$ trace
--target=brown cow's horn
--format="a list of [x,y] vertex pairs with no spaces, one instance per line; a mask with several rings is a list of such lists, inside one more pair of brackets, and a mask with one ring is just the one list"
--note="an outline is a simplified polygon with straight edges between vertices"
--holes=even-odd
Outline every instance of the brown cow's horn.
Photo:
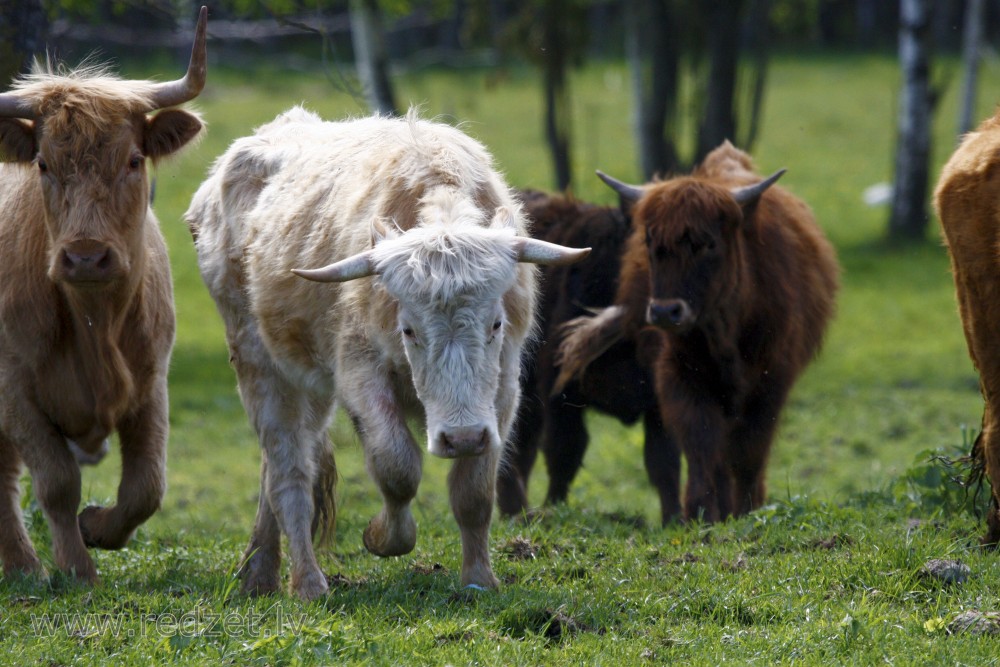
[[606,184],[618,193],[623,200],[628,203],[633,204],[641,198],[644,192],[641,187],[624,183],[606,174],[599,170],[596,170],[596,175]]
[[784,168],[779,170],[767,178],[753,185],[748,186],[731,191],[732,196],[738,204],[743,205],[755,201],[787,171]]
[[195,98],[204,88],[207,72],[206,40],[207,26],[207,7],[203,6],[200,11],[189,67],[183,78],[174,81],[157,84],[153,93],[151,110],[174,106]]

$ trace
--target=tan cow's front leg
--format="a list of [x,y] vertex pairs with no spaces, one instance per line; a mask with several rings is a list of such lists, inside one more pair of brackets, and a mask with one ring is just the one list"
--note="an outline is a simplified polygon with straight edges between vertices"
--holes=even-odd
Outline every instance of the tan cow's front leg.
[[169,429],[166,378],[155,383],[150,400],[141,408],[121,421],[118,428],[122,460],[122,473],[115,505],[108,507],[87,507],[79,516],[80,528],[87,546],[109,549],[119,549],[125,546],[137,528],[159,509],[166,487],[166,452]]
[[473,585],[495,589],[499,583],[491,568],[489,548],[489,535],[495,492],[497,468],[501,453],[491,447],[481,456],[455,460],[448,477],[450,501],[453,513],[461,531],[462,553],[461,582],[463,586]]
[[23,524],[19,501],[20,496],[19,481],[21,469],[21,460],[16,449],[0,434],[0,553],[5,575],[16,573],[29,574],[42,573],[43,569]]

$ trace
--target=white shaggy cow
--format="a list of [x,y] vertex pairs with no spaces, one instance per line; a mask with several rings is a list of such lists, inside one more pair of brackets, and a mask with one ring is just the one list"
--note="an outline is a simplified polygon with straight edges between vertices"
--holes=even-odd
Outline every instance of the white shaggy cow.
[[536,274],[530,263],[569,263],[589,253],[528,239],[524,218],[484,148],[457,129],[408,116],[404,119],[371,118],[330,123],[297,107],[230,146],[194,197],[186,216],[196,243],[202,275],[224,319],[241,397],[260,439],[263,455],[259,509],[241,573],[245,591],[263,593],[279,589],[280,533],[288,535],[293,592],[309,600],[325,593],[328,586],[312,551],[311,533],[334,518],[332,498],[335,470],[327,432],[336,401],[348,411],[363,442],[368,469],[381,491],[385,505],[363,533],[367,550],[381,556],[406,554],[415,546],[416,526],[409,507],[421,477],[421,452],[404,419],[414,408],[425,417],[429,452],[455,461],[449,479],[450,502],[463,539],[462,584],[496,587],[487,549],[497,465],[517,408],[521,350],[533,327]]
[[[174,334],[174,315],[167,249],[150,206],[146,162],[168,156],[194,138],[203,126],[197,115],[180,109],[166,109],[154,115],[146,114],[193,99],[205,84],[207,10],[202,7],[188,74],[176,82],[124,81],[93,67],[67,72],[38,71],[16,83],[13,91],[0,96],[0,150],[11,163],[0,166],[0,517],[0,550],[5,572],[41,573],[42,567],[21,521],[18,485],[22,464],[26,464],[51,530],[54,561],[59,568],[89,583],[98,577],[87,547],[122,548],[136,528],[159,508],[165,485],[165,462],[168,430],[167,371]],[[123,469],[115,506],[87,508],[77,517],[81,496],[80,462],[100,460],[113,430],[119,435]]]

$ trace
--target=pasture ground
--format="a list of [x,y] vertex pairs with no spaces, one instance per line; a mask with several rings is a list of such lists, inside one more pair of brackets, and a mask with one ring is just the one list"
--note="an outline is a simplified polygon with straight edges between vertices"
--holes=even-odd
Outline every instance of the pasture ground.
[[[774,61],[755,159],[762,172],[788,167],[782,184],[807,200],[837,247],[844,272],[839,312],[821,356],[798,384],[785,414],[770,466],[769,505],[749,517],[715,526],[657,526],[658,503],[644,476],[639,432],[594,415],[591,448],[568,503],[529,522],[496,520],[492,534],[494,568],[505,585],[496,594],[458,588],[459,537],[447,506],[445,462],[425,457],[425,476],[414,510],[421,531],[414,554],[380,561],[363,550],[360,533],[378,507],[378,494],[367,476],[357,440],[343,419],[334,431],[340,475],[337,543],[320,557],[333,589],[327,599],[308,604],[283,596],[255,600],[242,597],[233,575],[256,509],[259,452],[235,391],[219,318],[202,284],[182,214],[211,161],[233,140],[298,101],[332,120],[364,110],[317,73],[210,68],[208,88],[197,102],[210,127],[203,143],[159,168],[156,210],[171,246],[179,328],[172,369],[169,489],[164,507],[123,551],[94,553],[103,585],[88,590],[57,574],[50,581],[0,580],[0,664],[92,664],[613,664],[997,664],[999,638],[948,630],[961,612],[1000,612],[1000,557],[975,546],[984,527],[934,452],[961,453],[965,428],[978,426],[981,402],[957,316],[946,258],[933,220],[928,242],[894,249],[883,242],[887,211],[862,204],[864,189],[891,178],[898,75],[891,57],[799,55]],[[513,68],[503,76],[478,70],[409,72],[398,78],[400,98],[423,105],[425,114],[457,122],[488,146],[515,186],[547,187],[552,181],[541,133],[541,90],[534,72]],[[620,63],[593,64],[573,75],[576,193],[583,199],[610,203],[612,198],[592,175],[593,168],[638,181],[629,122],[628,77]],[[953,147],[957,84],[951,85],[938,110],[933,162],[935,175]],[[114,455],[84,476],[84,503],[104,503],[114,497],[119,466]],[[966,582],[948,584],[922,573],[925,561],[959,559],[972,570]],[[981,73],[980,119],[1000,100],[1000,63],[986,62]],[[45,520],[28,493],[24,508],[43,561],[51,565]],[[532,480],[532,499],[540,503],[547,479],[541,462]]]

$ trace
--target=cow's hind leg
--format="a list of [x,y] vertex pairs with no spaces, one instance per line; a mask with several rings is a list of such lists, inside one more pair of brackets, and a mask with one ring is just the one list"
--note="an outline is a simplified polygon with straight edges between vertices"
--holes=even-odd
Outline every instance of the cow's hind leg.
[[21,470],[21,460],[13,446],[0,435],[0,556],[6,576],[15,573],[33,574],[42,572],[42,568],[23,523],[19,501],[19,478]]
[[491,448],[483,455],[471,458],[456,459],[448,477],[451,508],[461,531],[462,553],[461,582],[463,586],[473,585],[493,589],[499,584],[491,568],[489,550],[489,530],[492,517],[495,482],[499,453]]
[[550,505],[565,502],[571,485],[582,466],[589,439],[585,424],[583,408],[563,403],[560,398],[552,398],[544,426],[543,450],[550,481],[545,502]]
[[317,471],[312,446],[318,436],[317,419],[324,429],[329,419],[328,414],[316,414],[313,404],[303,396],[299,388],[283,379],[279,372],[266,357],[260,342],[254,338],[241,346],[231,345],[232,360],[238,376],[240,396],[260,441],[266,463],[262,466],[261,495],[256,523],[241,570],[244,591],[252,594],[271,591],[277,576],[279,561],[275,554],[280,533],[287,536],[291,567],[291,586],[294,593],[304,599],[314,599],[328,592],[327,580],[318,566],[312,543],[312,523],[315,509],[313,495]]
[[517,421],[513,430],[513,436],[506,446],[503,459],[500,463],[497,481],[497,502],[501,514],[508,516],[519,516],[528,509],[527,491],[530,474],[537,457],[539,435],[543,421],[543,412],[540,399],[533,394],[528,394],[521,402]]
[[121,446],[122,472],[115,505],[107,508],[88,507],[80,514],[79,523],[85,542],[89,546],[107,549],[119,549],[125,546],[136,529],[159,509],[166,487],[166,452],[169,429],[166,378],[155,384],[150,400],[133,414],[126,417],[118,427]]

